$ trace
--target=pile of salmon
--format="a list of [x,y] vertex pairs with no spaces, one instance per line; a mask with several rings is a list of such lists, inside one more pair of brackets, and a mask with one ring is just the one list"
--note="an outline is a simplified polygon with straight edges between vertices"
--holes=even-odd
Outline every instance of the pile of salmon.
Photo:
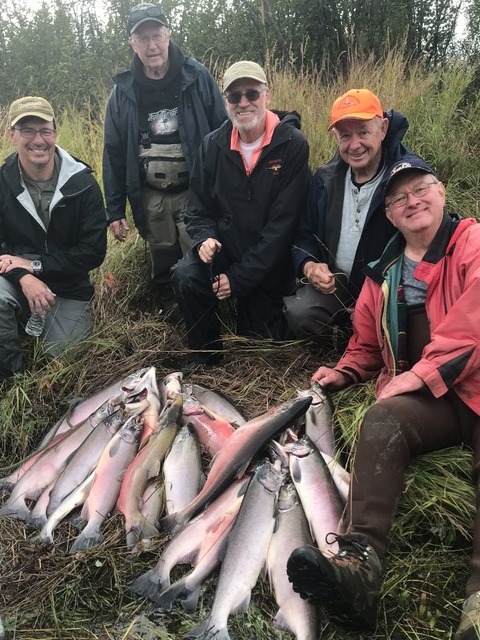
[[[328,533],[337,532],[348,491],[349,475],[336,459],[332,428],[332,402],[323,389],[316,385],[298,392],[297,396],[248,421],[228,397],[198,384],[184,383],[180,372],[170,373],[158,384],[154,367],[138,371],[76,404],[54,425],[38,447],[15,471],[0,480],[0,487],[10,492],[0,511],[0,515],[20,519],[39,529],[36,540],[53,545],[55,528],[68,516],[80,530],[68,553],[76,553],[103,543],[102,529],[105,519],[119,511],[124,517],[127,548],[136,554],[151,547],[153,540],[163,533],[171,536],[155,566],[132,582],[131,591],[152,601],[167,612],[177,603],[188,613],[194,613],[205,580],[218,571],[217,587],[209,616],[184,636],[191,638],[228,640],[228,615],[247,610],[253,586],[267,573],[278,607],[273,626],[291,633],[299,640],[315,640],[320,632],[317,608],[299,597],[292,589],[285,570],[288,557],[297,546],[314,545],[327,554]],[[174,566],[190,564],[191,570],[172,585],[170,576]],[[337,551],[330,543],[328,553]]]

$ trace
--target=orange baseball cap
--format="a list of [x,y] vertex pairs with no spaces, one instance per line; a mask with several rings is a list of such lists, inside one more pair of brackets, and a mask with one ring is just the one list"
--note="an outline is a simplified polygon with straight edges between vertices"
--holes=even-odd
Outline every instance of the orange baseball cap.
[[331,114],[331,123],[327,130],[333,128],[339,121],[347,119],[371,120],[376,116],[383,118],[384,116],[382,107],[379,98],[373,93],[367,89],[351,89],[336,100],[333,104]]

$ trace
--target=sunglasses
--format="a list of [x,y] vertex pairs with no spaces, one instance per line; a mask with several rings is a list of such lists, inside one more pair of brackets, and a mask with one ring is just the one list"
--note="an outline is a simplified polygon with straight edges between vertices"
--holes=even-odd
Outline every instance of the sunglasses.
[[147,7],[143,9],[138,9],[131,12],[128,16],[128,25],[132,27],[140,21],[146,18],[154,18],[160,20],[165,24],[166,22],[165,16],[162,10],[158,7]]
[[260,91],[255,89],[249,89],[244,92],[236,91],[226,94],[226,99],[229,104],[239,104],[243,96],[245,96],[249,102],[253,102],[257,101],[260,97],[261,93],[262,93],[266,90],[264,89]]

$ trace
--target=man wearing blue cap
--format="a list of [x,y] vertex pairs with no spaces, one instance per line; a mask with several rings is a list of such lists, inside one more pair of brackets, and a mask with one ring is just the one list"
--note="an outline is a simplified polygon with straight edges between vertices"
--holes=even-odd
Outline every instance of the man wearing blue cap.
[[132,8],[127,18],[127,31],[130,44],[134,53],[130,69],[114,77],[114,87],[108,101],[105,119],[103,178],[109,228],[117,240],[124,241],[128,228],[125,215],[126,199],[130,203],[135,224],[150,248],[152,267],[152,278],[158,286],[161,306],[166,309],[173,301],[173,292],[169,280],[170,269],[190,246],[190,240],[185,231],[183,216],[187,200],[189,176],[196,153],[205,135],[219,126],[227,117],[219,90],[208,70],[193,58],[187,57],[171,39],[166,18],[160,6],[144,2]]
[[[462,219],[445,214],[445,190],[431,169],[419,158],[395,163],[388,172],[384,190],[386,214],[397,231],[378,261],[369,266],[366,279],[355,308],[353,323],[354,332],[345,353],[334,368],[320,367],[311,379],[330,389],[338,390],[378,375],[376,386],[377,401],[367,412],[362,422],[351,477],[350,493],[340,535],[332,535],[332,555],[327,558],[315,547],[299,547],[289,558],[287,568],[294,590],[325,607],[331,619],[342,625],[359,629],[374,628],[382,575],[382,562],[387,552],[389,535],[396,505],[403,489],[405,470],[412,459],[421,454],[465,443],[473,449],[476,504],[480,505],[480,315],[480,226],[474,218]],[[480,512],[474,521],[472,562],[460,624],[453,640],[480,639]]]

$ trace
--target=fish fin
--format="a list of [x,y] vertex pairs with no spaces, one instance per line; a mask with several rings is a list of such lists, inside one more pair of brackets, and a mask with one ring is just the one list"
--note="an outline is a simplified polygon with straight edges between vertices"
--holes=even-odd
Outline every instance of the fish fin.
[[17,519],[29,523],[30,521],[31,513],[30,511],[24,502],[20,502],[20,503],[16,500],[13,504],[9,504],[8,501],[4,504],[0,510],[0,516],[7,516],[11,518]]
[[162,581],[157,579],[158,575],[153,570],[149,570],[134,580],[130,585],[130,590],[143,597],[146,597],[156,603],[159,594],[167,589],[170,584],[169,577]]
[[284,615],[281,608],[280,608],[274,618],[273,622],[273,626],[277,629],[281,630],[295,634],[295,632],[290,625]]
[[[243,599],[237,605],[232,608],[231,613],[246,613],[249,607],[251,596],[251,590],[248,590],[248,592]],[[222,636],[218,636],[219,638]]]
[[178,581],[163,591],[155,600],[158,607],[165,611],[170,611],[173,604],[177,602],[180,603],[186,613],[194,613],[195,609],[196,609],[201,589],[200,585],[191,591],[186,587],[184,579]]
[[290,471],[291,477],[294,482],[300,482],[301,480],[301,469],[299,464],[298,461],[295,456],[290,456]]
[[69,554],[72,554],[82,550],[88,549],[100,545],[103,541],[103,535],[98,531],[97,531],[90,535],[86,535],[83,532],[78,536],[69,550]]
[[144,540],[159,536],[159,532],[157,528],[153,525],[143,518],[143,523],[134,525],[130,527],[126,534],[126,540],[127,548],[131,550]]
[[157,521],[156,526],[159,533],[168,533],[172,535],[178,533],[183,526],[184,522],[177,519],[178,515],[178,512],[176,512],[163,517]]
[[188,638],[200,638],[203,640],[215,639],[216,640],[231,640],[226,628],[218,628],[211,624],[210,618],[208,618],[192,629],[183,637]]
[[47,517],[45,516],[37,516],[29,519],[29,524],[33,527],[37,529],[42,529],[44,525],[45,525],[47,521]]

